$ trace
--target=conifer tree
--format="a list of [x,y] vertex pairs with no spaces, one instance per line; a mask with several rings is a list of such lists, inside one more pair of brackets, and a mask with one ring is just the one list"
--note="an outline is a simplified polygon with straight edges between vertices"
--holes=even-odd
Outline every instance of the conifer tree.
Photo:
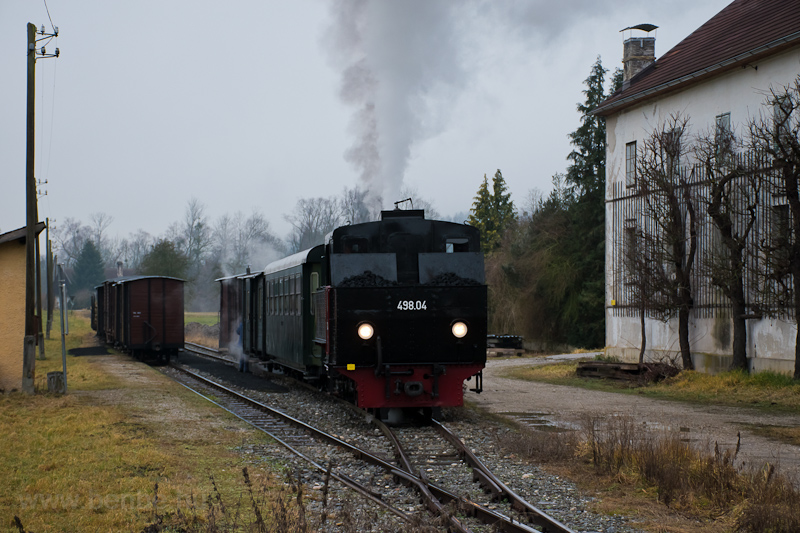
[[481,244],[484,254],[488,254],[499,247],[503,233],[515,219],[515,214],[513,204],[507,191],[507,186],[500,170],[498,169],[492,181],[492,190],[490,194],[488,179],[486,175],[474,199],[473,206],[470,212],[469,221],[470,225],[477,227],[481,233]]
[[490,214],[491,210],[491,195],[489,191],[487,176],[484,173],[484,178],[474,199],[473,206],[470,211],[468,220],[469,224],[479,229],[481,237],[481,247],[485,254],[489,249],[489,243],[494,241],[494,237]]
[[102,282],[104,278],[104,267],[101,255],[92,239],[87,239],[82,248],[76,260],[74,268],[74,277],[72,291],[76,293],[79,291],[91,289]]
[[498,238],[502,237],[502,234],[516,218],[513,202],[511,200],[511,194],[507,191],[508,187],[499,168],[495,174],[493,180],[492,207],[496,217],[499,234]]
[[565,262],[574,270],[566,276],[571,280],[563,308],[564,318],[572,325],[563,329],[569,332],[567,341],[573,344],[588,346],[603,346],[605,331],[604,322],[605,208],[604,203],[606,144],[605,119],[591,113],[607,96],[604,88],[606,71],[599,56],[584,83],[586,88],[583,92],[587,99],[576,107],[582,116],[579,128],[569,135],[574,148],[567,158],[571,163],[566,172],[566,181],[571,186],[575,201],[569,210],[571,237],[564,243],[563,252],[567,257]]
[[189,258],[175,246],[174,242],[164,239],[160,239],[142,260],[139,269],[140,274],[145,275],[166,276],[185,279],[189,266]]
[[599,56],[596,62],[592,67],[589,76],[584,82],[586,88],[583,92],[586,96],[586,100],[576,106],[582,116],[581,124],[576,131],[569,135],[571,142],[575,148],[566,158],[572,162],[567,171],[567,179],[576,190],[577,195],[588,194],[595,198],[601,198],[605,179],[605,147],[606,131],[604,118],[590,113],[606,98],[604,86],[605,75],[607,71],[602,65]]

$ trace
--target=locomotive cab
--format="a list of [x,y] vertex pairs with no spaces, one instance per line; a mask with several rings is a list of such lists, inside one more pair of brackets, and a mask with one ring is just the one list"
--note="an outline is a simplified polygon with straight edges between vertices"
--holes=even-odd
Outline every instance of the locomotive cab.
[[466,225],[425,219],[422,210],[384,211],[380,221],[342,227],[334,230],[327,244],[330,279],[327,300],[329,330],[326,341],[326,359],[329,376],[339,385],[353,389],[359,406],[372,409],[406,407],[434,408],[463,405],[463,381],[481,372],[486,360],[486,308],[487,292],[478,229]]

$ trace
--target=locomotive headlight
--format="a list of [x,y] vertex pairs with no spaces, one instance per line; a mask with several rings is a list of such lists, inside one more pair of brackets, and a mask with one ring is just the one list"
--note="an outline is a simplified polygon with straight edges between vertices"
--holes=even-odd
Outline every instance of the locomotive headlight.
[[358,325],[357,333],[360,338],[364,340],[368,340],[372,338],[374,334],[374,329],[372,325],[365,322]]
[[462,338],[467,335],[468,328],[466,324],[462,321],[458,321],[453,323],[451,329],[453,335],[457,338]]

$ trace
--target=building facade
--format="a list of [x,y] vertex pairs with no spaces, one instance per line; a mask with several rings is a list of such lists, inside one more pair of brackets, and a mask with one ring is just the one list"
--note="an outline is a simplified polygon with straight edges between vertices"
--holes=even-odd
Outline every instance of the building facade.
[[[678,142],[687,146],[675,168],[695,201],[697,251],[691,276],[693,299],[689,323],[689,338],[694,365],[700,370],[715,371],[727,369],[731,364],[733,332],[730,300],[711,281],[713,252],[720,247],[718,232],[707,211],[713,173],[706,172],[704,162],[687,147],[700,145],[700,140],[747,139],[751,124],[773,121],[772,95],[785,93],[800,77],[800,3],[793,0],[736,0],[656,61],[654,40],[649,33],[655,28],[646,24],[632,29],[623,46],[624,80],[622,88],[593,111],[606,119],[607,137],[606,183],[606,353],[629,362],[638,360],[642,338],[642,305],[631,263],[634,236],[653,223],[653,210],[648,211],[648,196],[641,183],[641,160],[656,134],[663,133],[680,117],[687,125]],[[758,247],[775,229],[775,212],[781,212],[781,197],[764,189],[760,191],[748,243],[748,262],[744,277],[748,301],[747,343],[748,365],[753,370],[793,371],[795,356],[796,319],[789,309],[775,313],[754,312],[758,282]],[[679,361],[678,319],[645,308],[646,360],[670,359]],[[755,155],[745,147],[732,148],[728,165],[743,167]]]
[[[25,334],[25,297],[26,275],[26,229],[22,228],[0,235],[0,392],[10,392],[22,390],[23,366],[23,346]],[[38,223],[36,229],[37,236],[44,228],[44,223]]]

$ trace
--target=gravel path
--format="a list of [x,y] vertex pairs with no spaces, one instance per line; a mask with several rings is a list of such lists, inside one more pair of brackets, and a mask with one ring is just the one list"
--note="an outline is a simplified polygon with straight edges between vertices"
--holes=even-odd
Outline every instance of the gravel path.
[[479,395],[468,393],[466,400],[484,410],[518,419],[524,417],[543,420],[553,425],[565,427],[576,427],[588,414],[604,417],[615,415],[628,415],[636,421],[657,427],[664,427],[687,433],[686,437],[699,444],[718,443],[721,449],[736,448],[737,434],[741,432],[741,449],[738,458],[746,464],[760,466],[767,462],[777,465],[779,470],[800,484],[800,447],[783,443],[753,434],[750,429],[753,425],[762,425],[796,427],[800,424],[800,415],[767,412],[746,407],[700,406],[641,397],[633,395],[602,392],[549,384],[517,380],[499,377],[509,366],[534,365],[579,358],[593,357],[594,353],[575,355],[561,355],[536,358],[490,359],[484,372],[484,392]]

